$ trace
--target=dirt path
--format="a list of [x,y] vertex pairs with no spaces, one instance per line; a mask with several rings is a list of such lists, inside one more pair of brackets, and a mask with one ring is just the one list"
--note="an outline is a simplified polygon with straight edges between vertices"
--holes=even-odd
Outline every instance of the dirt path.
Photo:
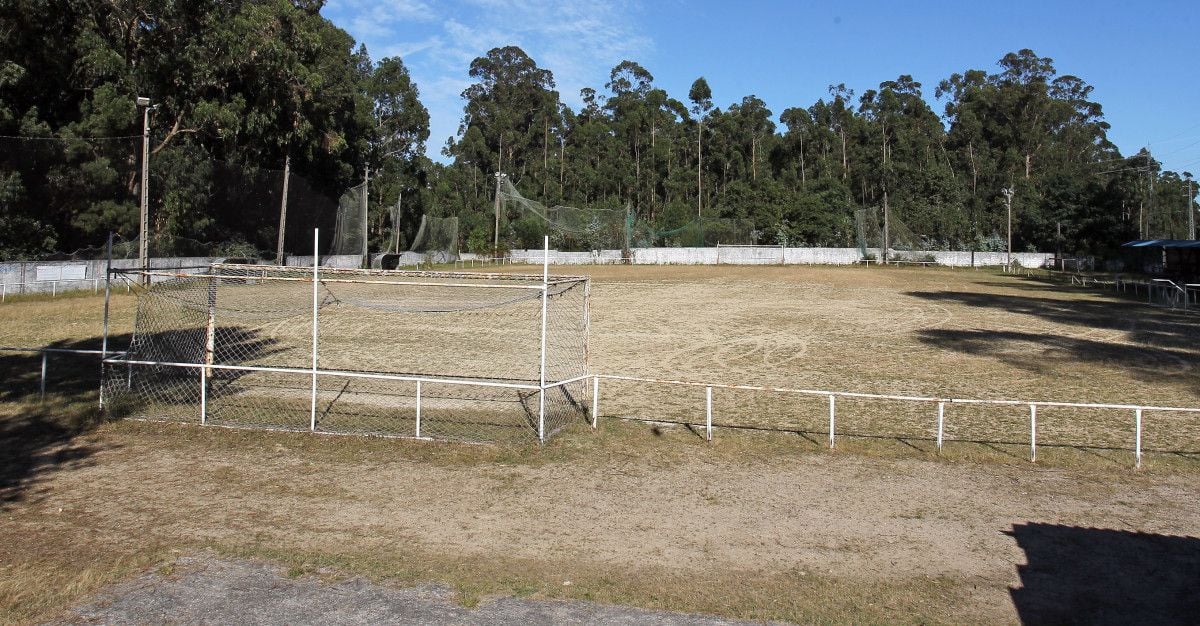
[[715,626],[743,624],[747,622],[673,612],[655,611],[577,601],[551,601],[508,597],[492,599],[470,609],[456,603],[453,590],[442,584],[402,588],[375,585],[365,580],[325,581],[317,577],[288,578],[280,567],[244,560],[223,560],[207,556],[182,558],[168,574],[151,574],[103,593],[92,603],[74,610],[58,624],[107,623],[237,624],[250,625],[306,624],[371,625],[386,624],[522,626],[528,624],[630,624],[662,626]]

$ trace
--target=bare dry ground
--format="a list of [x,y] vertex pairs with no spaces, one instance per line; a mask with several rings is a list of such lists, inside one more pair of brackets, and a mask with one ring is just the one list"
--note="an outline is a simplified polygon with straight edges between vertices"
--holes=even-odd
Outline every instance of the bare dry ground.
[[[792,433],[721,429],[711,444],[684,428],[602,419],[598,433],[578,426],[542,448],[473,446],[122,422],[93,425],[94,367],[64,368],[46,404],[36,403],[35,358],[0,354],[0,538],[0,622],[49,618],[108,584],[151,569],[169,577],[178,556],[202,552],[282,563],[292,576],[365,576],[389,586],[446,581],[469,606],[495,595],[573,598],[756,619],[858,623],[1163,622],[1187,623],[1200,609],[1192,587],[1200,575],[1200,466],[1192,423],[1180,418],[1147,436],[1179,449],[1152,453],[1142,472],[1130,470],[1128,449],[1050,448],[1037,466],[1021,460],[1021,415],[955,414],[965,441],[933,455],[926,423],[896,407],[846,407],[848,427],[894,426],[904,437],[846,439],[833,454],[821,449],[818,409],[718,395],[718,421],[736,419]],[[625,374],[891,393],[1196,404],[1195,321],[1169,312],[984,272],[815,268],[620,268],[593,268],[593,370]],[[86,343],[96,325],[96,299],[18,302],[0,309],[0,344]],[[605,381],[602,414],[687,419],[700,406],[694,396],[629,393]],[[1046,428],[1063,441],[1123,426],[1050,414]],[[133,301],[119,298],[115,314],[128,325]]]

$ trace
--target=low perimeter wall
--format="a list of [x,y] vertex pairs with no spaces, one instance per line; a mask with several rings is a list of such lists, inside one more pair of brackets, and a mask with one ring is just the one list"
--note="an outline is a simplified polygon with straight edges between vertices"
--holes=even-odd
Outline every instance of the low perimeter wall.
[[[811,265],[847,265],[861,262],[862,258],[858,248],[745,248],[734,247],[675,248],[640,248],[631,250],[631,264],[664,265],[678,264],[683,265],[729,264],[734,265],[792,264]],[[895,258],[924,260],[930,256],[937,265],[959,267],[1002,266],[1007,261],[1007,254],[1003,252],[930,251],[928,252],[895,254]],[[602,250],[587,252],[568,252],[551,250],[549,262],[556,265],[619,263],[623,258],[620,250]],[[1012,253],[1013,263],[1028,268],[1042,267],[1053,257],[1052,253]],[[509,255],[514,261],[541,264],[543,259],[543,250],[512,250]],[[463,259],[472,259],[482,255],[462,254]],[[879,258],[878,250],[872,250],[874,258]]]
[[[752,248],[723,246],[698,248],[633,248],[631,263],[641,265],[763,265],[774,264],[847,265],[860,262],[862,258],[857,248]],[[5,296],[32,293],[47,293],[72,290],[98,290],[103,288],[105,260],[0,263],[0,286]],[[899,253],[898,258],[932,259],[939,265],[955,267],[999,266],[1004,264],[1007,256],[1004,252],[932,251],[917,253]],[[621,250],[574,252],[550,250],[549,263],[556,265],[610,264],[623,262]],[[212,263],[226,261],[226,257],[151,258],[150,268],[162,270],[198,271]],[[1053,253],[1012,253],[1013,262],[1025,268],[1044,267]],[[361,255],[321,256],[321,265],[325,267],[356,268],[361,266]],[[518,263],[542,264],[543,250],[512,250],[509,258]],[[396,258],[400,267],[413,266],[425,261],[425,254],[403,253]],[[286,266],[311,267],[313,256],[288,256]],[[113,260],[113,269],[135,269],[139,267],[137,258]],[[461,254],[464,260],[478,259],[487,255]],[[878,259],[878,250],[871,251]]]

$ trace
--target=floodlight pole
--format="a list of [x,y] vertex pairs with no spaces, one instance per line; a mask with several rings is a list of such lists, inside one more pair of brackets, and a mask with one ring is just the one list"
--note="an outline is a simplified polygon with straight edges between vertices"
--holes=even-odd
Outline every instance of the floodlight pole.
[[1012,262],[1012,198],[1014,194],[1014,189],[1006,187],[1002,189],[1002,194],[1006,196],[1007,218],[1007,249],[1006,268],[1011,270]]
[[149,269],[148,248],[148,169],[150,152],[149,141],[150,128],[149,115],[152,108],[149,97],[138,97],[136,101],[138,106],[143,107],[143,135],[141,179],[139,240],[139,265],[142,271],[142,278],[143,284],[148,284],[149,277],[145,272]]
[[1187,191],[1186,204],[1188,215],[1188,238],[1194,241],[1196,237],[1195,212],[1193,204],[1192,180],[1191,175],[1185,172],[1188,186]]

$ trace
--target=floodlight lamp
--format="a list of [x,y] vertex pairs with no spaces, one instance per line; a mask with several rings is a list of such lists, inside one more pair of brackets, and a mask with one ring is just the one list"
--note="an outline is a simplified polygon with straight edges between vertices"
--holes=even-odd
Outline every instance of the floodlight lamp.
[[136,102],[138,106],[149,106],[151,100],[147,97],[137,97]]

